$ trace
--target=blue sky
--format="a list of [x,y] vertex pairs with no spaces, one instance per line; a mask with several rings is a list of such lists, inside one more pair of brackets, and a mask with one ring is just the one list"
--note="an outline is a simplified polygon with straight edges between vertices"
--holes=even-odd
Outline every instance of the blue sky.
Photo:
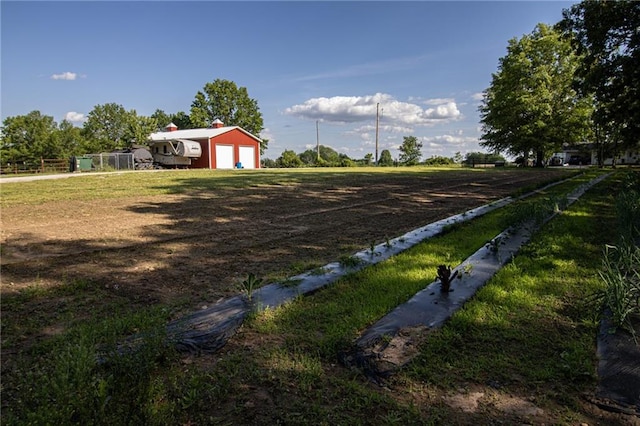
[[248,89],[249,96],[257,101],[266,127],[260,136],[270,140],[265,157],[275,159],[287,148],[298,153],[316,146],[318,122],[320,143],[356,159],[375,152],[376,105],[380,103],[379,152],[388,148],[395,158],[404,136],[416,136],[423,144],[423,158],[482,150],[478,143],[481,134],[478,109],[481,93],[488,87],[509,39],[531,33],[537,23],[555,24],[574,2],[481,1],[343,2],[225,2],[205,1],[181,2],[165,1],[59,2],[1,1],[1,118],[38,110],[59,122],[66,118],[79,127],[96,104],[116,103],[145,116],[160,108],[168,113],[188,112],[197,92],[208,82],[224,78]]

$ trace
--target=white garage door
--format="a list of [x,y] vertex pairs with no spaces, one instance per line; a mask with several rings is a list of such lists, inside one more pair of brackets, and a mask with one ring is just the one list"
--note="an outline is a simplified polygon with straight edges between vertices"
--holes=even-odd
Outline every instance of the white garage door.
[[242,167],[246,169],[255,169],[255,147],[251,146],[239,146],[239,160],[242,164]]
[[215,147],[216,157],[216,169],[230,169],[234,168],[233,145],[218,145],[218,143]]

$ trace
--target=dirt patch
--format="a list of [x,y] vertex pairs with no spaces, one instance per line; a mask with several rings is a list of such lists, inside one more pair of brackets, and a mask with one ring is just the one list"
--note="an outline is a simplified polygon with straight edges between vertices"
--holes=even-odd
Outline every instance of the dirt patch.
[[563,170],[548,170],[543,173],[524,173],[520,171],[505,170],[488,172],[454,172],[407,175],[379,174],[360,174],[343,179],[339,176],[309,185],[288,184],[206,191],[194,183],[192,188],[186,187],[184,194],[72,202],[52,202],[36,205],[7,207],[2,210],[2,292],[6,294],[28,286],[56,286],[75,280],[86,280],[108,287],[120,295],[150,303],[183,301],[193,307],[212,302],[237,292],[237,283],[250,274],[277,277],[320,266],[390,237],[394,237],[426,224],[507,196],[517,189],[566,174]]
[[[53,202],[36,205],[3,208],[0,241],[2,248],[2,296],[11,295],[28,287],[56,287],[79,281],[92,283],[84,295],[87,312],[110,303],[109,297],[136,307],[164,303],[182,306],[175,316],[209,306],[222,298],[238,292],[237,283],[251,272],[261,276],[285,276],[333,261],[340,257],[435,221],[507,196],[516,189],[552,179],[567,172],[558,169],[535,173],[508,170],[485,172],[454,172],[408,175],[358,175],[359,179],[335,177],[312,185],[277,185],[207,191],[195,184],[186,187],[183,194],[75,202]],[[478,420],[499,419],[495,424],[552,424],[558,418],[528,397],[501,393],[489,386],[475,386],[452,393],[425,390],[423,400],[415,399],[416,406],[447,406],[460,413],[458,418],[453,412],[450,424],[484,424]],[[48,326],[41,330],[41,337],[14,333],[10,346],[3,341],[3,366],[33,338],[45,338],[63,333],[65,305],[73,303],[73,295],[39,299],[20,306],[22,318],[46,316]],[[240,403],[245,411],[268,412],[276,403],[273,395],[261,387],[246,385],[245,396]],[[280,336],[251,335],[245,332],[226,349],[251,351]],[[412,354],[419,342],[414,332],[408,331],[392,344],[398,349],[393,362]],[[601,411],[586,401],[584,411],[608,424],[635,424],[633,419]],[[181,361],[186,365],[206,366],[218,359],[187,356]],[[92,287],[100,288],[93,299]],[[400,399],[410,397],[398,391]]]

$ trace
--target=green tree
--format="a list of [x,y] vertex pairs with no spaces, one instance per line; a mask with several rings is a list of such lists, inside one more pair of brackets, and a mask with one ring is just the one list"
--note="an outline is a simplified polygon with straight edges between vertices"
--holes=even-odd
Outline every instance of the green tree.
[[87,149],[87,145],[86,141],[82,135],[82,129],[73,125],[72,123],[65,119],[59,124],[58,129],[54,132],[53,137],[56,141],[55,143],[59,148],[59,154],[54,158],[64,158],[76,155],[81,155],[89,152]]
[[[263,119],[258,107],[257,101],[249,97],[247,89],[243,87],[238,87],[233,81],[217,79],[212,82],[206,83],[202,91],[198,91],[191,105],[190,120],[195,127],[209,127],[215,119],[219,119],[229,126],[238,126],[259,137],[263,129]],[[261,155],[267,149],[268,140],[262,138],[261,147]]]
[[505,158],[501,155],[496,153],[471,152],[465,155],[465,163],[472,165],[475,164],[488,164],[498,162],[506,162]]
[[180,129],[189,129],[196,128],[191,121],[189,115],[182,111],[178,112],[170,116],[172,122]]
[[338,161],[337,166],[342,167],[354,167],[357,165],[356,164],[353,159],[352,159],[345,154],[344,153],[340,153],[338,159]]
[[500,59],[498,70],[492,77],[491,85],[485,92],[485,99],[480,109],[483,132],[481,145],[497,152],[506,152],[515,156],[522,155],[527,158],[532,151],[536,154],[537,164],[541,166],[544,159],[561,149],[563,143],[573,143],[584,141],[590,129],[591,99],[578,95],[572,86],[573,76],[579,65],[580,61],[569,41],[553,28],[543,24],[538,24],[532,34],[524,36],[520,39],[511,39],[508,44],[507,55]]
[[373,164],[373,154],[371,153],[367,153],[364,157],[364,164],[368,166],[369,166]]
[[90,145],[97,151],[110,151],[128,146],[131,141],[127,139],[131,133],[129,131],[129,126],[132,121],[131,117],[132,113],[126,111],[122,105],[111,103],[101,105],[96,105],[89,113],[83,128],[83,135],[90,141]]
[[318,150],[316,149],[309,149],[299,154],[300,159],[305,165],[309,166],[313,166],[318,165],[319,161],[318,160]]
[[159,126],[158,118],[163,119],[163,112],[157,109],[151,117],[139,116],[135,110],[128,111],[121,105],[110,103],[102,105],[98,105],[90,112],[83,128],[83,135],[87,140],[87,145],[93,153],[101,151],[107,152],[129,147],[133,144],[145,144],[151,133],[157,131]]
[[390,152],[390,151],[386,149],[381,152],[380,157],[378,161],[378,165],[383,166],[393,166],[394,162]]
[[453,158],[452,159],[455,164],[461,164],[463,160],[463,157],[459,151],[455,153]]
[[285,150],[282,154],[276,161],[278,167],[287,168],[294,168],[303,166],[304,164],[295,152],[291,150]]
[[403,138],[404,139],[402,144],[399,149],[400,153],[399,158],[400,163],[408,166],[417,165],[419,162],[422,155],[421,150],[423,146],[421,142],[414,136],[408,136]]
[[51,116],[44,115],[39,111],[32,111],[26,115],[8,117],[3,121],[3,125],[1,130],[2,138],[0,146],[1,163],[32,162],[38,161],[42,158],[58,158],[63,151],[54,136],[57,130],[57,124]]
[[449,158],[441,156],[433,156],[426,160],[425,160],[424,164],[430,166],[438,166],[449,165],[454,164],[454,160],[451,158]]
[[157,131],[164,131],[167,125],[171,123],[172,121],[170,117],[165,111],[160,109],[156,109],[152,115],[150,117],[156,120],[157,124],[158,124]]
[[618,142],[621,148],[633,148],[638,146],[640,130],[640,30],[640,2],[627,0],[613,1],[586,0],[563,11],[563,18],[558,27],[571,35],[577,50],[584,58],[576,74],[576,85],[584,96],[593,95],[595,100],[594,128],[597,142],[615,152]]
[[262,165],[260,166],[263,168],[274,168],[278,167],[277,161],[272,159],[266,158],[262,158],[261,161]]
[[141,145],[146,143],[148,141],[150,134],[156,131],[158,127],[158,122],[156,118],[137,115],[136,110],[130,110],[128,117],[128,121],[125,134],[124,135],[124,140],[127,141],[127,146],[131,146],[133,144],[137,144]]
[[[343,159],[344,154],[340,154],[332,148],[321,144],[318,148],[313,149],[309,149],[300,154],[299,157],[304,164],[310,166],[331,167],[336,166],[340,166],[344,158]],[[320,160],[318,160],[318,151],[320,155]]]
[[194,128],[190,120],[189,115],[182,111],[180,111],[174,114],[166,114],[163,110],[158,109],[149,117],[156,119],[159,131],[164,131],[167,125],[171,123],[175,124],[179,129],[187,129]]

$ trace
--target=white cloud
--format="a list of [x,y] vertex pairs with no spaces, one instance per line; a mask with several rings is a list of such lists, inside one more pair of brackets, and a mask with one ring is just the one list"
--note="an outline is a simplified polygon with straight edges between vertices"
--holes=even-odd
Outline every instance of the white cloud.
[[443,99],[441,103],[433,102],[434,107],[425,109],[415,103],[398,101],[389,94],[377,93],[375,95],[361,96],[337,96],[329,98],[323,97],[310,99],[301,104],[295,105],[285,110],[285,114],[316,120],[338,123],[351,123],[375,120],[378,102],[380,106],[381,124],[388,123],[395,127],[399,127],[405,130],[411,130],[411,126],[431,126],[438,123],[445,123],[462,118],[454,99]]
[[[399,126],[388,124],[380,124],[378,128],[380,134],[389,134],[387,133],[403,134],[405,135],[413,132],[413,128],[406,126]],[[346,132],[349,134],[375,134],[375,124],[367,124],[354,129],[350,132]]]
[[475,93],[471,95],[471,99],[475,101],[481,101],[484,99],[485,95],[484,93],[480,92],[479,93]]
[[455,102],[450,102],[438,106],[434,108],[430,108],[425,111],[425,117],[429,119],[436,119],[434,120],[443,119],[450,120],[459,117],[460,113]]
[[53,74],[50,78],[54,80],[76,80],[77,76],[78,76],[77,73],[69,72],[62,72],[64,73],[57,74]]
[[438,145],[463,146],[471,144],[478,143],[478,138],[469,136],[462,136],[460,131],[457,135],[440,135],[432,137],[425,137],[422,139],[424,142],[437,144]]
[[268,139],[270,143],[273,142],[275,142],[275,137],[270,128],[264,128],[260,133],[259,137],[263,139]]
[[70,111],[65,114],[64,119],[70,122],[75,123],[83,122],[87,119],[83,113],[79,113],[74,111]]
[[456,101],[452,98],[432,98],[434,99],[429,99],[422,101],[423,104],[428,105],[438,105],[451,103]]
[[463,155],[469,152],[475,152],[480,151],[484,152],[484,149],[480,147],[478,137],[470,136],[463,136],[461,131],[458,131],[453,134],[449,134],[420,138],[424,145],[423,152],[423,157],[428,158],[433,155],[453,156],[455,152],[461,152]]

